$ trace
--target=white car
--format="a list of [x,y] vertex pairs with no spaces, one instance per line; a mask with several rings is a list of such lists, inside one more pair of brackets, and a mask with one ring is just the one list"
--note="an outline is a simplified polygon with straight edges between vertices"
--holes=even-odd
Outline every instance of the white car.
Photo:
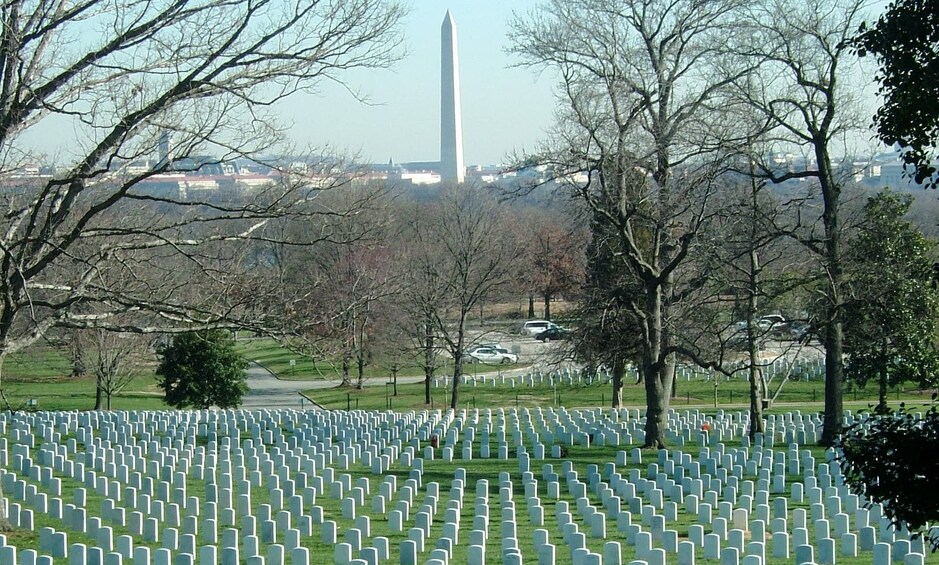
[[[764,334],[770,331],[779,332],[787,329],[787,321],[783,316],[776,314],[771,315],[766,315],[759,318],[754,321],[754,330],[760,334]],[[731,335],[746,334],[747,325],[746,321],[737,321],[730,328]]]
[[772,330],[782,330],[787,324],[786,320],[783,316],[776,314],[771,315],[766,315],[761,317],[757,322],[760,328],[765,331]]
[[464,350],[464,355],[470,355],[475,351],[479,349],[490,348],[500,350],[505,350],[500,343],[482,343],[476,344],[470,346]]
[[490,364],[514,364],[518,362],[518,356],[503,348],[493,347],[481,347],[468,352],[464,359],[471,362],[478,362]]

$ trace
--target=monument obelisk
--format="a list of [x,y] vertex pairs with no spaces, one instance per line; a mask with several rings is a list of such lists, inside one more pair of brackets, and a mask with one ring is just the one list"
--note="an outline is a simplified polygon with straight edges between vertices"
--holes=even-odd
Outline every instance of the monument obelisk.
[[465,169],[463,161],[463,154],[458,54],[457,49],[457,35],[456,26],[449,9],[444,19],[441,30],[441,116],[440,165],[441,181],[461,183],[464,181]]

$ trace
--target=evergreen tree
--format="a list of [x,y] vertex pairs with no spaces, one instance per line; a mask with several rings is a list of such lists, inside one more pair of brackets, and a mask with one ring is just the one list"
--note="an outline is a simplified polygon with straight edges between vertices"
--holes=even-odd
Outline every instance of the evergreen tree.
[[914,180],[935,188],[939,182],[933,162],[937,156],[936,146],[939,141],[939,106],[934,102],[939,94],[939,0],[894,0],[870,28],[863,24],[853,43],[860,56],[873,55],[879,66],[875,79],[878,83],[882,102],[874,117],[874,124],[879,138],[888,145],[898,144],[902,148],[901,159],[913,168],[912,175]]
[[175,335],[170,345],[159,350],[160,362],[157,372],[160,387],[164,390],[166,403],[177,408],[194,407],[203,410],[215,405],[221,408],[236,408],[247,391],[246,374],[247,363],[235,349],[234,341],[225,330],[205,330]]
[[641,332],[636,314],[643,291],[636,274],[618,257],[621,247],[619,238],[615,228],[603,214],[594,213],[590,221],[591,238],[586,251],[587,260],[586,275],[577,315],[579,324],[574,336],[573,345],[575,357],[584,364],[586,372],[593,373],[602,365],[606,365],[612,373],[612,408],[619,408],[622,403],[623,378],[627,364],[637,362],[640,356]]
[[858,420],[846,429],[840,441],[839,457],[845,480],[854,492],[864,495],[869,502],[883,504],[884,514],[897,529],[904,528],[924,537],[934,552],[939,550],[939,530],[929,527],[939,519],[939,489],[934,488],[939,477],[939,414],[934,393],[931,407],[923,414],[918,408],[901,406],[896,413],[888,415],[873,415]]
[[862,385],[874,379],[879,387],[878,412],[888,412],[886,400],[887,388],[903,382],[912,381],[925,385],[934,379],[939,369],[939,357],[936,346],[936,316],[939,309],[939,293],[932,283],[932,253],[934,245],[903,218],[911,204],[911,198],[884,191],[870,198],[865,208],[865,224],[849,254],[849,293],[845,310],[846,377]]

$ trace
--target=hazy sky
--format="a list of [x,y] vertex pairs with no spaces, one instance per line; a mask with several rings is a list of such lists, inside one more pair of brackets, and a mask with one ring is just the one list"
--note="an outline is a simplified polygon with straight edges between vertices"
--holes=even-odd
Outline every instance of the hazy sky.
[[409,55],[390,70],[376,70],[345,75],[350,86],[369,96],[370,106],[358,101],[339,85],[325,84],[319,93],[293,97],[285,107],[286,118],[293,122],[292,138],[295,142],[317,146],[328,144],[341,151],[359,153],[362,161],[380,163],[393,159],[397,162],[418,161],[435,161],[439,159],[440,83],[440,29],[447,10],[453,14],[458,32],[463,125],[464,160],[467,165],[502,163],[508,151],[533,149],[553,121],[554,101],[549,76],[539,77],[529,68],[508,68],[515,60],[504,53],[506,42],[506,21],[514,10],[522,14],[535,4],[536,0],[470,0],[458,1],[412,0],[403,28]]

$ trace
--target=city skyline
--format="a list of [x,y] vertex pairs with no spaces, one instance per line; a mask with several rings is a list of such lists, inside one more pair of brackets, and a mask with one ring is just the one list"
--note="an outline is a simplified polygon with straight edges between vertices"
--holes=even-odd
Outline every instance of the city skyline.
[[[506,23],[513,13],[524,15],[537,4],[537,0],[458,2],[454,0],[443,3],[415,2],[403,22],[403,34],[410,54],[391,69],[355,70],[341,74],[346,85],[327,82],[318,85],[316,92],[297,93],[274,106],[297,152],[328,150],[368,163],[437,162],[440,149],[440,22],[449,9],[459,24],[464,160],[465,166],[505,164],[508,153],[534,151],[552,126],[557,105],[553,92],[555,81],[548,73],[540,76],[533,69],[510,66],[518,60],[506,54]],[[53,160],[70,153],[70,144],[82,135],[67,135],[73,129],[66,119],[54,116],[27,131],[22,138],[23,146]],[[874,86],[870,85],[865,96],[873,99]],[[863,146],[870,139],[859,139]]]

